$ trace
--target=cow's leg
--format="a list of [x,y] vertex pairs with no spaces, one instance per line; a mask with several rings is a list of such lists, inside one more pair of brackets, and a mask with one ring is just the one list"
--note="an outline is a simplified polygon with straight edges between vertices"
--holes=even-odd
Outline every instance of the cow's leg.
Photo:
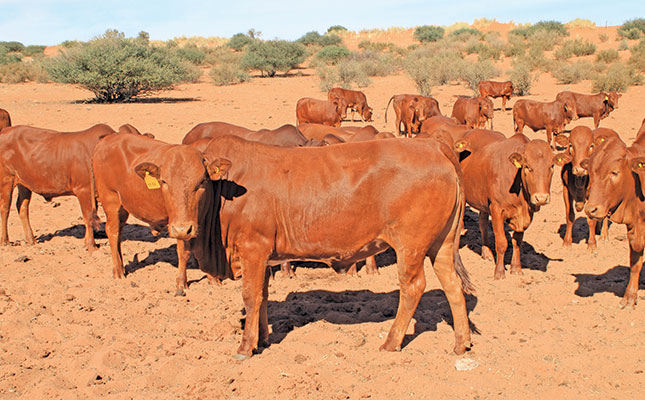
[[630,277],[624,296],[620,303],[620,307],[623,308],[628,305],[635,307],[637,302],[637,298],[640,274],[643,263],[643,250],[635,251],[630,242]]
[[190,257],[190,242],[182,240],[177,240],[178,271],[176,279],[176,291],[175,296],[186,296],[185,291],[188,287],[187,282],[187,263]]
[[506,96],[502,96],[502,107],[503,111],[506,111]]
[[240,360],[246,359],[252,356],[253,350],[257,348],[258,344],[260,324],[263,319],[260,315],[262,310],[265,282],[268,277],[266,273],[267,265],[267,257],[263,257],[259,256],[258,251],[249,249],[248,251],[241,251],[240,255],[242,263],[242,295],[246,313],[245,323],[242,341],[234,358]]
[[547,142],[552,149],[554,149],[552,138],[553,136],[553,131],[552,127],[547,125],[546,128]]
[[32,191],[22,185],[17,185],[18,189],[18,195],[16,203],[16,208],[19,214],[24,233],[25,241],[27,244],[31,245],[35,244],[33,232],[30,225],[29,214],[29,205],[32,195]]
[[94,237],[94,229],[96,229],[100,226],[98,217],[96,213],[95,207],[92,206],[94,201],[93,194],[89,188],[83,188],[75,193],[78,199],[83,217],[85,228],[85,238],[84,236],[86,251],[93,252],[97,248]]
[[524,125],[524,120],[523,122],[522,118],[516,117],[514,114],[513,119],[514,117],[515,133],[522,133]]
[[523,274],[521,264],[521,246],[523,239],[524,232],[513,232],[512,239],[512,243],[513,251],[511,264],[510,271],[511,274],[516,274],[521,275]]
[[285,262],[281,264],[281,273],[282,277],[288,277],[290,278],[295,277],[295,273],[292,264],[289,262]]
[[265,271],[264,285],[262,291],[262,302],[260,307],[259,324],[259,333],[258,346],[263,347],[267,347],[269,338],[268,319],[268,291],[270,271],[268,267]]
[[597,129],[599,127],[599,123],[601,118],[600,113],[596,112],[593,114],[594,124],[595,129]]
[[365,261],[365,268],[366,274],[371,275],[377,274],[379,273],[377,267],[374,256],[369,256]]
[[393,324],[388,334],[386,341],[380,348],[381,350],[392,351],[396,351],[400,350],[402,341],[411,319],[417,307],[419,301],[425,289],[426,283],[423,265],[423,260],[425,256],[425,252],[402,249],[397,252],[397,262],[400,287],[400,295],[397,313]]
[[127,220],[128,214],[121,206],[118,196],[114,193],[114,196],[105,196],[101,200],[106,216],[106,232],[111,250],[113,265],[113,278],[125,278],[125,273],[121,249],[121,235],[123,223]]
[[489,213],[482,211],[480,211],[479,216],[479,225],[481,237],[481,254],[483,259],[488,260],[494,260],[491,249],[487,246],[488,240],[488,225]]
[[[396,119],[396,123],[395,121],[396,126],[395,130],[398,136],[401,136],[402,134],[401,127],[401,123],[402,121],[399,115],[397,113]],[[406,128],[404,125],[404,129]]]
[[[575,212],[573,206],[573,200],[570,195],[567,184],[566,182],[563,182],[563,194],[565,210],[566,231],[563,240],[562,246],[566,248],[571,247],[572,243],[572,231],[573,225],[575,218]],[[570,174],[572,172],[570,170],[566,173]],[[566,178],[569,179],[570,175]]]
[[8,220],[13,191],[13,178],[6,177],[2,182],[2,185],[0,189],[0,212],[2,220],[0,236],[0,244],[5,245],[9,244],[8,231]]
[[595,252],[597,249],[597,244],[595,231],[596,231],[597,222],[596,220],[591,218],[587,218],[588,227],[589,231],[587,242],[587,247],[589,251]]
[[494,280],[505,278],[504,257],[508,244],[505,236],[504,225],[504,219],[501,210],[491,207],[491,214],[492,226],[495,238],[496,252],[496,265],[494,273]]
[[604,218],[602,221],[602,225],[600,239],[605,241],[609,240],[608,232],[609,224],[609,218]]

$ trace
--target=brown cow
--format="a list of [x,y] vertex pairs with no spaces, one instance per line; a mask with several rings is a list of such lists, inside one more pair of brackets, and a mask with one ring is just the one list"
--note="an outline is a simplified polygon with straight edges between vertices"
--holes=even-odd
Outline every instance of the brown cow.
[[611,137],[594,151],[589,159],[583,161],[583,166],[588,170],[590,186],[585,211],[590,218],[601,220],[608,217],[612,222],[626,225],[630,251],[630,279],[620,304],[621,308],[628,305],[635,307],[638,295],[639,278],[643,263],[643,250],[645,246],[645,206],[643,190],[643,179],[645,171],[645,148],[637,144],[628,148],[621,140]]
[[[607,129],[597,129],[593,132],[589,127],[579,126],[573,129],[568,137],[560,134],[556,139],[557,145],[568,148],[568,153],[571,157],[571,161],[562,166],[561,175],[565,210],[566,230],[563,240],[563,247],[570,247],[572,243],[572,230],[575,217],[575,211],[583,211],[588,190],[588,174],[586,169],[582,167],[582,161],[588,158],[594,150],[595,138],[601,143],[611,137],[619,138],[617,132]],[[596,220],[587,217],[589,232],[587,243],[589,251],[594,251],[598,248],[595,236],[596,226]],[[608,239],[608,222],[604,222],[600,239]]]
[[553,146],[552,139],[552,134],[556,134],[564,132],[564,128],[576,115],[575,103],[570,100],[556,100],[552,102],[544,102],[522,99],[516,102],[513,107],[513,117],[515,128],[515,133],[522,133],[523,129],[525,125],[529,127],[535,132],[542,129],[546,130],[548,144]]
[[0,206],[2,221],[0,236],[0,244],[6,245],[9,241],[7,227],[10,205],[14,187],[18,186],[18,196],[16,207],[19,213],[27,244],[35,244],[29,218],[29,204],[33,192],[41,195],[48,201],[55,197],[69,195],[75,195],[79,202],[85,226],[85,245],[88,251],[93,251],[96,247],[93,228],[98,229],[99,222],[96,212],[91,186],[91,157],[94,147],[100,139],[116,132],[106,124],[98,124],[86,130],[77,132],[62,132],[27,126],[18,126],[5,128],[0,135],[0,181],[2,185],[0,193]]
[[568,101],[575,104],[576,108],[576,118],[593,117],[594,121],[594,127],[598,128],[600,120],[606,118],[614,109],[618,108],[618,100],[622,95],[612,91],[613,92],[606,93],[602,92],[594,95],[589,95],[568,91],[564,91],[557,94],[556,100]]
[[513,232],[512,238],[513,252],[510,273],[521,274],[520,248],[524,232],[529,226],[536,211],[550,201],[550,190],[554,161],[561,165],[568,160],[568,155],[560,154],[554,156],[548,144],[542,140],[529,140],[524,134],[517,134],[507,139],[499,132],[483,130],[473,130],[464,137],[469,143],[471,155],[462,161],[466,199],[468,204],[479,211],[479,225],[482,238],[482,258],[493,259],[491,250],[487,248],[488,222],[489,215],[491,216],[497,256],[494,279],[505,278],[504,255],[508,245],[504,230],[504,222],[508,223]]
[[5,110],[0,108],[0,130],[1,130],[7,127],[11,127],[11,119],[9,113]]
[[231,277],[223,271],[213,269],[222,263],[214,259],[222,254],[210,245],[218,240],[210,235],[219,199],[210,180],[219,180],[230,166],[230,162],[222,158],[205,162],[200,150],[186,145],[172,145],[142,136],[130,135],[113,135],[103,139],[96,145],[92,160],[96,196],[106,215],[106,231],[112,252],[113,278],[123,278],[125,273],[121,251],[121,231],[130,214],[149,224],[154,233],[168,226],[169,236],[177,239],[178,273],[176,281],[177,295],[182,295],[187,287],[186,266],[191,250],[195,255],[201,269],[207,273],[209,279]]
[[308,123],[314,123],[327,125],[331,126],[340,127],[342,119],[343,112],[346,108],[346,105],[342,99],[336,99],[332,101],[328,101],[309,98],[300,98],[296,105],[296,115],[297,125]]
[[512,95],[514,90],[513,85],[511,81],[498,82],[494,81],[480,81],[478,85],[478,89],[481,97],[490,97],[495,98],[502,97],[502,109],[506,112],[506,101],[509,100]]
[[[385,113],[385,122],[387,122],[387,113],[390,103],[392,103],[396,115],[395,130],[400,136],[403,131],[406,136],[411,137],[413,132],[418,133],[423,122],[427,119],[441,114],[437,100],[433,98],[419,95],[402,94],[392,96],[388,102]],[[405,130],[401,131],[401,124],[402,122]]]
[[228,135],[238,136],[247,140],[258,141],[266,144],[284,147],[288,147],[314,145],[320,145],[320,143],[310,141],[301,133],[299,129],[289,123],[272,130],[266,129],[255,131],[245,128],[221,122],[208,122],[206,123],[201,123],[192,128],[183,138],[182,144],[191,144],[200,139],[205,138],[213,138]]
[[118,132],[121,134],[133,134],[140,135],[153,139],[156,137],[153,134],[149,133],[142,133],[136,128],[133,125],[129,124],[125,124],[120,126]]
[[368,106],[366,97],[363,92],[340,88],[333,88],[328,91],[328,101],[332,102],[336,99],[339,99],[347,105],[343,111],[342,117],[344,120],[347,116],[347,108],[351,108],[352,114],[352,122],[354,119],[354,113],[358,112],[363,121],[369,122],[372,121],[372,117],[373,109]]
[[205,153],[209,159],[228,158],[233,162],[227,178],[248,190],[233,202],[226,202],[221,209],[221,225],[231,269],[235,271],[242,267],[242,293],[246,314],[243,338],[234,358],[243,359],[250,357],[257,346],[268,340],[267,302],[268,292],[267,265],[292,260],[316,260],[331,264],[336,269],[344,269],[353,263],[391,247],[395,250],[399,267],[400,297],[397,315],[389,334],[381,349],[389,351],[399,350],[410,320],[425,289],[424,258],[428,255],[445,292],[452,311],[455,330],[455,353],[462,354],[470,344],[470,333],[463,290],[470,291],[470,284],[458,252],[458,245],[464,202],[459,166],[454,154],[447,146],[432,140],[412,142],[396,139],[372,141],[317,148],[277,148],[232,137],[212,140]]
[[459,124],[463,124],[472,129],[477,128],[485,128],[486,122],[490,121],[490,129],[493,130],[493,101],[486,97],[480,97],[470,98],[462,96],[459,96],[453,106],[451,117]]
[[444,137],[450,136],[452,138],[452,142],[456,142],[462,138],[471,129],[464,125],[458,124],[451,118],[443,116],[434,116],[424,121],[421,127],[420,131],[429,135],[434,135]]

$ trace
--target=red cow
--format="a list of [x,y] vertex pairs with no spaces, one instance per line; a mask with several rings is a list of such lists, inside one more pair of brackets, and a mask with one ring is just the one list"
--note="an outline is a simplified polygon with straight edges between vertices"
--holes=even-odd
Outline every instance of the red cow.
[[615,92],[604,93],[600,93],[593,95],[587,95],[568,91],[564,91],[557,94],[556,100],[567,101],[575,103],[576,109],[576,118],[593,117],[594,121],[594,127],[598,128],[600,120],[606,118],[612,110],[618,108],[618,100],[622,95]]
[[504,223],[508,223],[513,232],[512,238],[513,252],[510,273],[521,274],[520,248],[524,232],[529,226],[536,211],[550,201],[550,190],[554,161],[561,165],[568,160],[568,156],[561,154],[554,156],[548,144],[542,140],[529,140],[524,134],[517,134],[507,139],[499,132],[483,130],[473,130],[464,137],[469,143],[471,154],[462,161],[466,199],[468,204],[479,211],[479,225],[482,238],[482,258],[493,259],[492,252],[487,247],[488,219],[491,215],[497,256],[494,279],[505,278],[504,255],[508,244],[505,236]]
[[522,133],[524,125],[529,127],[535,132],[542,129],[546,130],[548,144],[552,146],[552,134],[562,133],[566,124],[575,118],[576,112],[575,103],[570,100],[556,100],[552,102],[543,102],[521,99],[516,102],[513,107],[513,117],[516,133]]
[[390,246],[395,250],[399,267],[400,297],[397,315],[387,338],[381,349],[389,351],[399,350],[407,328],[425,288],[424,257],[428,255],[445,292],[453,314],[456,354],[463,354],[470,343],[470,333],[463,291],[471,287],[458,253],[459,233],[463,224],[464,199],[459,166],[454,154],[447,146],[432,140],[414,142],[396,139],[370,141],[315,148],[277,148],[232,137],[212,140],[205,153],[209,159],[224,158],[233,161],[227,179],[247,189],[246,193],[221,207],[221,226],[231,270],[243,269],[242,296],[246,312],[246,317],[242,341],[234,358],[243,359],[250,357],[255,349],[266,342],[269,334],[267,317],[268,273],[267,265],[293,260],[317,260],[331,264],[336,269],[345,269],[355,262],[382,251]]
[[125,273],[121,251],[121,231],[130,214],[150,225],[153,231],[160,231],[167,224],[169,236],[177,239],[178,271],[176,283],[177,295],[182,295],[187,287],[186,266],[191,250],[195,255],[201,269],[208,274],[209,279],[231,277],[223,269],[217,270],[223,263],[216,259],[223,253],[216,251],[217,240],[212,234],[211,224],[217,219],[216,210],[219,206],[219,199],[211,181],[220,179],[230,166],[230,161],[221,158],[205,161],[199,149],[184,145],[173,145],[138,135],[113,135],[100,141],[96,146],[92,159],[96,195],[106,214],[106,231],[112,252],[113,278],[123,278]]
[[33,192],[41,195],[48,201],[55,197],[69,195],[75,195],[79,202],[85,226],[85,245],[88,251],[96,249],[93,228],[98,229],[99,221],[96,214],[95,201],[92,195],[91,180],[91,157],[94,148],[101,138],[116,132],[106,124],[100,124],[83,131],[75,132],[62,132],[26,126],[5,127],[0,135],[0,180],[2,184],[0,194],[0,208],[2,220],[0,235],[0,243],[4,245],[9,242],[7,225],[13,189],[18,186],[18,197],[16,205],[25,235],[25,240],[29,245],[35,242],[29,219],[29,204]]
[[367,122],[372,121],[372,115],[373,109],[368,106],[366,97],[363,92],[339,88],[333,88],[328,91],[328,101],[332,102],[336,99],[339,99],[345,103],[346,107],[343,111],[342,119],[345,119],[347,115],[347,108],[351,108],[352,114],[352,122],[354,119],[354,112],[358,112],[362,119]]
[[462,96],[459,96],[454,104],[451,117],[459,124],[463,124],[472,129],[477,128],[485,128],[486,122],[490,121],[490,129],[493,130],[493,101],[486,97],[480,97],[470,98]]
[[490,97],[495,98],[502,97],[502,108],[505,112],[506,108],[506,101],[509,100],[514,90],[513,85],[511,81],[498,82],[492,81],[481,81],[478,85],[480,96],[485,97]]
[[272,130],[268,129],[263,129],[255,131],[229,124],[220,122],[208,122],[206,123],[201,123],[192,128],[183,138],[182,144],[191,144],[200,139],[205,138],[213,138],[228,135],[237,136],[248,140],[261,142],[266,144],[284,147],[304,146],[313,145],[321,145],[321,142],[313,142],[307,139],[295,126],[288,124],[283,125],[278,128]]
[[458,124],[451,118],[443,116],[434,116],[424,121],[420,129],[421,133],[425,133],[430,135],[435,134],[441,136],[449,135],[454,143],[459,140],[471,129],[464,125]]
[[0,109],[0,130],[4,129],[6,127],[11,127],[11,119],[9,114],[6,110],[2,109]]
[[405,136],[411,137],[413,132],[418,133],[423,122],[427,119],[441,114],[437,100],[431,97],[416,95],[403,94],[392,96],[388,102],[385,113],[385,122],[387,122],[387,110],[392,102],[396,116],[395,131],[401,135],[401,123],[403,123]]
[[336,99],[332,101],[319,100],[311,98],[302,98],[298,100],[296,107],[296,113],[297,125],[308,123],[314,123],[327,125],[331,126],[340,127],[342,118],[343,110],[346,110],[346,105],[342,99]]

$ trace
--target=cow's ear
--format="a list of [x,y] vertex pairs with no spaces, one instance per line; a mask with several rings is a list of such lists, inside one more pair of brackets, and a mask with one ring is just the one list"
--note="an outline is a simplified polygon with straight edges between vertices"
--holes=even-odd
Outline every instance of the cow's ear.
[[509,156],[509,161],[518,169],[522,168],[524,164],[524,159],[522,155],[522,154],[515,152]]
[[645,172],[645,157],[635,157],[630,160],[630,167],[632,171],[638,174],[641,174]]
[[561,166],[570,162],[571,162],[572,158],[570,154],[562,153],[558,153],[554,155],[553,161],[556,165]]
[[569,137],[563,134],[559,134],[561,135],[556,135],[554,139],[556,144],[561,147],[568,147],[570,143]]
[[206,169],[209,176],[211,180],[218,180],[227,174],[232,164],[230,160],[223,158],[216,158],[215,160],[209,161],[205,160]]
[[134,170],[143,180],[147,176],[151,176],[156,179],[160,179],[160,168],[156,164],[149,162],[143,162],[135,166]]
[[588,170],[589,164],[589,158],[586,158],[582,160],[580,164],[583,169]]
[[454,143],[454,151],[458,153],[469,150],[469,143],[467,140],[461,139],[463,140],[459,140]]

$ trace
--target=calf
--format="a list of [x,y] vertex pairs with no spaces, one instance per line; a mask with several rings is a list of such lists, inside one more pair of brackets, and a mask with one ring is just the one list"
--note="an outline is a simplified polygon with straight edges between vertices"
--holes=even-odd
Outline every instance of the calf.
[[497,256],[494,279],[505,278],[504,257],[507,246],[503,223],[507,222],[513,231],[512,239],[513,251],[510,273],[521,274],[520,248],[525,230],[529,227],[534,213],[550,201],[550,188],[553,171],[554,161],[561,165],[568,160],[568,156],[561,154],[554,156],[548,144],[542,140],[529,140],[524,134],[517,134],[507,139],[498,132],[482,130],[473,130],[463,138],[469,142],[471,154],[462,161],[466,199],[467,203],[479,211],[479,224],[482,240],[482,258],[492,259],[492,252],[487,247],[488,217],[491,216]]
[[249,140],[282,147],[289,147],[313,145],[320,145],[320,142],[313,142],[309,140],[301,133],[299,129],[289,123],[272,130],[268,129],[262,129],[255,131],[220,122],[208,122],[206,123],[201,123],[192,128],[183,138],[182,144],[191,144],[203,138],[213,138],[228,135],[237,136]]
[[343,112],[346,108],[346,105],[342,99],[336,99],[332,101],[319,100],[311,98],[302,98],[298,100],[296,107],[296,113],[297,125],[308,123],[314,123],[338,127],[340,128]]
[[621,307],[630,306],[635,307],[638,295],[639,278],[643,263],[643,250],[645,246],[645,206],[643,190],[643,179],[645,171],[645,148],[637,143],[629,148],[619,139],[611,137],[601,146],[595,150],[589,158],[582,163],[589,173],[589,192],[585,212],[591,218],[598,220],[608,218],[613,222],[626,225],[630,251],[630,279],[620,304]]
[[462,96],[459,96],[454,104],[451,116],[457,123],[466,125],[467,127],[472,129],[477,128],[485,128],[486,122],[490,121],[490,129],[493,130],[493,101],[486,97],[480,97],[470,98]]
[[420,133],[425,133],[431,135],[435,134],[446,137],[445,135],[450,136],[453,142],[460,140],[470,129],[465,125],[457,124],[453,119],[443,116],[434,116],[424,121],[420,129]]
[[403,94],[392,96],[388,102],[385,113],[385,122],[387,122],[387,113],[390,103],[392,103],[396,115],[395,130],[400,136],[401,133],[401,123],[403,123],[405,136],[411,137],[413,132],[418,133],[423,122],[427,119],[441,114],[437,100],[431,97],[416,95]]
[[347,105],[343,112],[342,118],[345,119],[347,115],[347,108],[351,108],[352,114],[352,122],[354,119],[354,114],[357,110],[362,120],[368,122],[372,121],[372,117],[373,109],[368,106],[366,97],[363,92],[340,88],[333,88],[328,91],[328,101],[332,102],[337,99],[339,99]]
[[567,101],[575,104],[576,113],[576,118],[593,117],[594,121],[594,127],[598,129],[600,120],[606,118],[614,109],[618,108],[618,100],[621,95],[615,92],[603,93],[603,92],[593,95],[589,95],[568,91],[564,91],[557,94],[556,100]]
[[254,349],[268,339],[267,301],[268,293],[267,265],[293,260],[319,260],[341,269],[391,246],[396,251],[400,284],[400,297],[397,315],[387,338],[381,349],[389,351],[399,350],[407,328],[425,288],[424,257],[428,255],[445,292],[452,311],[455,331],[455,353],[462,354],[470,344],[470,334],[463,290],[470,290],[470,285],[458,251],[464,201],[460,169],[454,153],[444,144],[431,140],[413,142],[395,139],[362,142],[315,148],[276,148],[232,137],[212,140],[204,155],[210,158],[229,158],[233,164],[227,178],[246,189],[246,193],[233,201],[225,203],[221,209],[222,238],[226,239],[227,258],[233,271],[242,268],[242,293],[246,314],[243,337],[235,358],[242,359],[250,357]]
[[95,146],[101,138],[116,132],[106,124],[100,124],[83,131],[75,132],[62,132],[27,126],[18,126],[5,128],[0,135],[0,207],[2,222],[0,233],[0,244],[6,245],[9,241],[7,225],[13,189],[18,186],[18,198],[16,204],[27,244],[35,244],[29,218],[29,204],[33,192],[41,195],[48,201],[55,197],[69,195],[75,195],[79,202],[85,226],[85,246],[89,252],[96,248],[93,229],[98,229],[99,222],[96,212],[91,186],[91,156]]
[[230,166],[230,161],[220,158],[206,162],[198,149],[184,145],[173,145],[138,135],[112,135],[101,140],[96,146],[92,159],[95,194],[106,215],[106,231],[112,252],[113,278],[123,278],[125,273],[121,251],[121,234],[123,226],[130,214],[150,225],[152,231],[160,231],[167,224],[169,236],[177,239],[178,271],[176,282],[177,295],[182,295],[187,287],[186,264],[192,250],[201,268],[210,279],[231,277],[224,269],[218,270],[214,268],[223,264],[216,259],[222,255],[216,251],[219,244],[214,236],[211,224],[217,219],[216,210],[219,206],[219,198],[210,180],[219,180]]
[[562,133],[566,124],[575,118],[576,113],[575,108],[575,103],[568,99],[562,100],[556,100],[552,102],[543,102],[521,99],[516,102],[513,107],[513,117],[516,133],[522,133],[524,125],[529,127],[535,132],[542,129],[546,130],[548,144],[553,146],[552,139],[553,134]]
[[481,97],[490,97],[495,98],[502,97],[502,108],[505,112],[506,108],[506,101],[509,100],[514,90],[513,85],[511,81],[498,82],[492,81],[481,81],[478,85],[478,89]]
[[0,109],[0,130],[1,130],[7,127],[11,127],[11,119],[9,114],[6,110],[2,109]]

